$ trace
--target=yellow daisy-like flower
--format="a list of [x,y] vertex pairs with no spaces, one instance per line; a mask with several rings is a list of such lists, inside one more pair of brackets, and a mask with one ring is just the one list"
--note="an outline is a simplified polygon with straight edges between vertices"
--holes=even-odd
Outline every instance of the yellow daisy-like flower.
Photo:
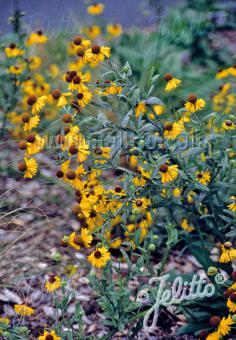
[[77,96],[79,106],[83,108],[84,107],[91,101],[92,97],[92,93],[90,91],[86,91],[82,93],[78,93]]
[[14,65],[10,66],[8,70],[10,74],[19,75],[24,71],[25,67],[23,64],[21,65]]
[[44,335],[39,336],[38,339],[39,340],[59,340],[62,338],[60,337],[56,334],[54,330],[50,332],[49,332],[45,330],[43,334]]
[[85,83],[89,82],[91,78],[91,74],[88,72],[87,72],[83,74],[80,71],[77,75],[77,72],[76,75],[72,78],[68,87],[68,89],[72,91],[76,90],[81,93],[81,92],[83,93],[86,91],[88,91],[87,86],[86,87]]
[[164,137],[169,140],[174,140],[182,133],[184,128],[183,124],[175,122],[174,123],[170,122],[165,122],[164,125]]
[[188,221],[185,217],[181,222],[180,225],[185,231],[190,232],[194,231],[195,229],[194,227],[189,225]]
[[198,99],[196,95],[194,94],[190,94],[188,98],[188,100],[185,104],[185,107],[187,111],[191,112],[195,112],[204,108],[205,104],[206,104],[205,100],[201,99]]
[[164,113],[165,109],[165,107],[163,105],[157,104],[152,107],[152,108],[156,115],[162,115]]
[[182,190],[178,187],[177,187],[173,189],[172,192],[173,197],[178,198],[181,196]]
[[42,63],[42,59],[40,57],[36,56],[33,56],[29,58],[29,67],[31,71],[33,71],[40,67]]
[[25,132],[26,131],[29,132],[34,128],[38,126],[40,121],[40,116],[38,115],[37,114],[31,117],[30,116],[28,113],[24,113],[22,116],[22,121],[25,123],[23,128]]
[[32,316],[30,315],[34,314],[34,309],[24,304],[16,304],[15,306],[14,304],[14,309],[16,313],[22,316]]
[[227,300],[227,307],[229,308],[230,312],[235,313],[236,313],[236,293],[232,293],[232,297],[231,295]]
[[177,178],[178,174],[178,165],[169,165],[165,163],[159,167],[159,174],[161,175],[161,179],[162,183],[167,183],[173,181]]
[[215,77],[216,79],[220,79],[225,78],[229,76],[229,72],[228,69],[220,69],[217,73]]
[[236,212],[236,196],[231,196],[230,199],[233,200],[233,203],[229,204],[227,207],[228,209],[234,212]]
[[103,247],[98,248],[88,256],[88,260],[94,267],[101,268],[105,266],[110,259],[110,253],[107,249],[107,248],[103,246]]
[[107,33],[111,35],[111,36],[118,37],[122,34],[122,26],[119,24],[108,24],[106,27]]
[[96,157],[100,158],[95,160],[95,164],[102,164],[106,163],[106,159],[109,159],[110,158],[110,154],[111,148],[109,147],[104,147],[98,148],[100,147],[96,148],[95,148],[94,152],[95,156],[98,156]]
[[206,185],[210,182],[211,178],[211,174],[210,174],[209,170],[205,170],[207,171],[202,171],[196,172],[196,180],[202,184],[202,185]]
[[35,176],[37,172],[38,167],[37,162],[34,158],[24,158],[24,161],[19,162],[18,165],[18,169],[22,172],[24,172],[24,178],[31,178]]
[[92,26],[86,27],[85,26],[84,31],[88,36],[89,38],[93,40],[97,38],[100,34],[101,36],[101,29],[98,25],[94,25]]
[[[217,329],[219,335],[221,336],[225,336],[230,333],[231,329],[231,327],[233,324],[233,322],[231,317],[230,314],[227,318],[223,317],[218,327],[218,331]],[[235,310],[236,312],[236,307]]]
[[30,35],[27,40],[26,43],[27,46],[30,46],[34,44],[44,44],[46,43],[48,39],[47,36],[43,35],[43,33],[40,29],[39,31],[30,33]]
[[135,110],[135,115],[137,119],[141,114],[145,114],[147,112],[147,108],[144,101],[140,102],[136,105]]
[[45,283],[45,289],[50,293],[51,293],[60,288],[61,286],[61,281],[60,277],[52,275],[51,275],[47,281]]
[[8,325],[10,324],[10,319],[6,317],[0,317],[0,323]]
[[86,228],[82,228],[81,231],[81,239],[85,247],[87,248],[91,247],[91,243],[93,239],[92,235],[88,229]]
[[122,87],[117,85],[113,82],[110,82],[109,86],[105,88],[105,90],[104,91],[100,91],[100,94],[103,95],[113,95],[120,94],[122,91]]
[[89,6],[88,5],[87,12],[88,14],[93,15],[99,15],[103,13],[105,7],[104,4],[100,3],[95,3],[93,4]]
[[81,237],[75,234],[77,233],[73,232],[69,235],[68,242],[68,244],[73,248],[77,250],[79,250],[81,247]]
[[46,140],[46,138],[42,137],[37,134],[31,133],[27,138],[27,146],[26,151],[28,155],[32,155],[41,152],[44,147]]
[[46,104],[47,100],[47,96],[45,95],[42,96],[37,98],[35,95],[31,95],[27,100],[27,104],[32,107],[32,114],[36,114],[39,113]]
[[54,100],[57,101],[57,107],[59,108],[64,106],[68,104],[67,96],[68,97],[72,96],[71,95],[71,92],[67,92],[63,93],[59,90],[61,89],[56,89],[51,92],[53,93],[51,93]]
[[77,36],[73,39],[73,43],[76,47],[76,49],[78,48],[82,48],[84,50],[90,47],[91,43],[91,41],[83,38],[84,37],[78,36]]
[[222,125],[222,128],[225,130],[234,130],[235,128],[235,124],[230,120],[225,120]]
[[172,91],[178,87],[179,87],[182,81],[176,78],[173,78],[172,74],[168,73],[166,74],[165,74],[164,78],[167,83],[165,87],[165,91],[169,92]]
[[140,197],[142,198],[137,198],[133,200],[132,201],[132,206],[133,208],[137,208],[141,210],[139,211],[142,211],[146,209],[147,209],[147,208],[150,204],[150,200],[146,199],[148,198],[144,198]]
[[6,47],[4,51],[5,51],[6,56],[9,58],[14,58],[20,56],[22,56],[25,52],[25,51],[18,48],[17,47],[14,43],[13,43],[8,46],[10,47]]
[[110,53],[110,47],[108,47],[97,45],[93,45],[90,49],[86,50],[86,52],[85,54],[87,62],[89,62],[91,66],[95,66],[99,63],[104,61],[105,58],[109,58],[111,54]]
[[219,260],[220,263],[227,263],[231,262],[236,259],[236,249],[235,249],[231,246],[233,245],[229,243],[229,246],[227,243],[223,245],[221,245],[221,254]]

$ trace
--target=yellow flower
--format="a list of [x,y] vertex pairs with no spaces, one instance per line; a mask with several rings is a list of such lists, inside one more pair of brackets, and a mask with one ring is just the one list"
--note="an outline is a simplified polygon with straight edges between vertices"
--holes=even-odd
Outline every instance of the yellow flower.
[[161,175],[161,179],[162,183],[167,183],[173,181],[177,178],[178,174],[178,165],[169,165],[165,163],[159,167],[160,172],[158,173]]
[[40,67],[40,66],[42,63],[42,59],[40,57],[36,56],[33,56],[29,58],[29,67],[31,71],[35,70]]
[[196,196],[196,193],[194,191],[190,191],[187,195],[187,200],[189,204],[193,203],[194,201],[194,196]]
[[236,313],[236,293],[233,293],[233,298],[234,296],[235,301],[232,301],[230,296],[228,299],[227,300],[227,307],[229,308],[230,312],[235,313]]
[[59,77],[60,71],[57,65],[55,64],[51,64],[49,67],[49,71],[51,76],[53,77],[51,78],[56,78],[58,75]]
[[235,124],[230,120],[225,120],[222,125],[222,128],[225,130],[234,130],[235,128]]
[[47,100],[47,96],[43,95],[43,96],[37,98],[35,95],[31,95],[27,100],[27,104],[32,107],[32,114],[36,114],[42,110],[42,109],[46,104]]
[[178,198],[181,196],[182,190],[178,187],[177,187],[173,189],[172,192],[173,197]]
[[113,82],[110,82],[109,86],[106,87],[104,91],[100,91],[99,94],[104,95],[111,95],[120,94],[122,91],[122,87],[117,85]]
[[95,39],[100,35],[101,35],[101,28],[99,26],[95,25],[94,25],[92,26],[91,26],[84,28],[84,32],[88,35],[89,38],[94,40]]
[[234,211],[232,212],[236,212],[236,196],[231,196],[230,199],[233,200],[233,203],[232,203],[227,206],[229,210]]
[[87,248],[91,247],[91,243],[93,239],[92,235],[88,229],[86,228],[82,228],[81,231],[81,239],[85,246]]
[[0,317],[0,325],[1,323],[4,324],[9,325],[10,321],[10,319],[6,317]]
[[164,125],[164,137],[169,140],[174,140],[182,133],[184,128],[183,125],[183,124],[175,122],[174,123],[170,122],[165,122]]
[[30,33],[30,34],[26,42],[26,45],[29,46],[33,45],[34,44],[45,44],[47,42],[48,38],[44,35],[43,34],[41,30],[38,30],[40,31]]
[[76,47],[76,51],[78,47],[79,48],[81,49],[82,48],[84,50],[90,47],[91,43],[91,41],[89,40],[87,40],[80,36],[76,36],[73,40],[73,43]]
[[71,92],[67,92],[63,93],[58,89],[56,89],[52,91],[52,96],[55,101],[57,101],[57,107],[59,108],[64,106],[68,104],[67,96],[68,97],[72,96],[71,95]]
[[110,260],[110,252],[108,251],[106,247],[102,246],[103,247],[98,248],[88,256],[88,261],[95,267],[99,268],[104,267],[109,260]]
[[61,281],[60,277],[52,275],[51,275],[47,281],[45,283],[45,288],[49,293],[53,292],[61,287]]
[[143,114],[147,112],[147,109],[144,101],[140,102],[136,105],[135,110],[135,115],[137,119],[141,114]]
[[190,232],[194,231],[195,229],[194,227],[189,225],[188,221],[186,218],[182,219],[180,226],[185,230],[185,231]]
[[196,177],[197,181],[201,183],[202,185],[206,185],[210,182],[211,178],[211,174],[210,174],[209,170],[205,170],[207,171],[202,171],[196,172]]
[[77,96],[79,106],[83,108],[84,107],[90,102],[92,97],[92,93],[90,91],[86,91],[82,93],[78,93]]
[[44,147],[46,140],[46,138],[42,137],[37,134],[36,135],[32,133],[27,138],[27,146],[26,150],[28,155],[32,155],[40,152]]
[[221,69],[217,72],[216,77],[216,79],[221,79],[229,76],[229,72],[228,69]]
[[[231,316],[229,315],[227,318],[223,317],[218,327],[218,333],[220,336],[224,336],[230,333],[231,329],[231,326],[233,323]],[[236,312],[236,307],[235,310]]]
[[205,100],[201,99],[198,99],[196,95],[194,94],[190,94],[188,98],[188,100],[185,104],[185,106],[186,110],[191,112],[195,112],[202,109],[205,105],[206,104]]
[[68,240],[68,244],[73,248],[77,250],[79,250],[81,247],[81,237],[78,236],[78,234],[77,236],[75,232],[72,232],[69,236]]
[[221,245],[221,254],[219,260],[220,263],[226,263],[231,262],[236,259],[236,249],[233,248],[232,245],[231,245],[223,244],[225,245]]
[[164,78],[167,83],[165,87],[165,91],[169,92],[173,90],[179,86],[180,86],[180,85],[182,81],[176,78],[172,78],[174,77],[169,73],[165,74]]
[[157,114],[155,115],[160,115],[164,113],[165,109],[166,108],[162,105],[157,104],[152,107],[153,111]]
[[80,71],[77,75],[77,72],[76,75],[72,78],[68,87],[68,89],[72,91],[75,90],[76,90],[81,93],[81,92],[83,93],[88,90],[85,84],[85,83],[89,82],[91,78],[91,74],[88,72],[87,72],[83,74]]
[[149,200],[146,198],[137,198],[133,200],[132,201],[132,206],[133,208],[137,208],[141,210],[139,211],[142,211],[146,209],[147,209],[147,208],[150,204],[150,200]]
[[87,62],[89,62],[91,66],[95,66],[99,63],[104,61],[105,58],[109,58],[111,54],[110,53],[110,47],[108,47],[97,45],[93,45],[90,49],[86,50],[85,54]]
[[49,332],[45,330],[43,334],[44,335],[39,336],[38,339],[39,340],[59,340],[62,338],[58,336],[57,335],[54,330],[50,332]]
[[20,56],[22,56],[25,52],[25,51],[18,48],[17,47],[14,43],[13,43],[8,46],[10,47],[6,47],[4,51],[5,51],[6,56],[9,58],[14,58]]
[[35,176],[37,172],[38,166],[36,160],[33,158],[24,158],[24,161],[19,162],[18,165],[18,169],[23,172],[24,172],[24,178],[31,178]]
[[87,10],[88,14],[93,15],[99,15],[103,13],[105,5],[104,7],[104,4],[100,3],[95,3],[92,5],[88,6]]
[[16,75],[20,75],[24,70],[25,68],[23,64],[21,65],[14,65],[10,66],[8,70],[9,70],[9,73]]
[[111,36],[118,37],[122,34],[122,26],[119,24],[108,24],[106,27],[106,29],[109,35],[110,34]]
[[75,265],[70,265],[66,266],[66,267],[64,271],[64,274],[68,276],[69,277],[73,276],[76,272],[77,274],[78,267]]
[[29,117],[31,116],[27,113],[25,113],[22,115],[22,119],[24,123],[25,123],[23,128],[25,132],[26,131],[29,132],[34,128],[38,126],[40,121],[40,116],[38,115],[37,114],[32,117]]
[[16,313],[22,316],[32,316],[30,315],[34,314],[34,309],[24,304],[16,304],[15,306],[14,304],[14,309]]
[[98,148],[100,147],[96,148],[95,148],[94,152],[95,156],[99,158],[95,160],[95,164],[102,164],[106,163],[106,159],[109,159],[110,158],[110,154],[111,148],[109,147],[104,147]]

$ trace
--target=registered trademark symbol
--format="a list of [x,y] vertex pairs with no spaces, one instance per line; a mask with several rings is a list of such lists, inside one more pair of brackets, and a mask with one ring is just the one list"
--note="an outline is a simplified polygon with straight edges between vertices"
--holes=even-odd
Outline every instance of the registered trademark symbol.
[[223,284],[225,282],[225,278],[222,274],[218,273],[215,277],[215,282],[218,284]]

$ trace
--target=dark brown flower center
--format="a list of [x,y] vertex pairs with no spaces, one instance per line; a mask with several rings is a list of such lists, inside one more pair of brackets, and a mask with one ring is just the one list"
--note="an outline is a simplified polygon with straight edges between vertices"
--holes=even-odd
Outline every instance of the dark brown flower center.
[[58,100],[60,98],[61,94],[61,93],[60,89],[56,89],[52,91],[52,95],[55,100]]
[[82,37],[78,36],[76,36],[73,41],[74,44],[76,45],[80,45],[82,42]]
[[47,280],[51,283],[53,283],[57,280],[56,279],[54,275],[50,275],[49,280]]
[[77,76],[74,76],[73,79],[73,83],[76,84],[80,84],[81,82],[81,77]]
[[76,155],[78,151],[78,147],[74,145],[71,145],[69,148],[69,152],[74,155],[75,153]]
[[197,101],[197,96],[194,94],[190,94],[188,97],[188,101],[193,104]]
[[16,45],[13,43],[12,42],[9,46],[9,48],[14,49],[16,48]]
[[24,113],[22,116],[22,120],[24,123],[28,123],[30,120],[30,115],[28,113]]
[[43,36],[43,34],[42,30],[38,30],[36,33],[41,36],[42,34]]
[[171,74],[170,73],[166,73],[164,76],[164,78],[167,82],[171,80],[173,78]]
[[27,167],[25,162],[23,161],[22,161],[18,163],[18,167],[19,171],[23,172],[26,171]]
[[143,203],[142,204],[142,200],[137,200],[136,202],[136,206],[139,207],[141,207]]
[[173,123],[171,122],[166,122],[164,125],[164,130],[166,130],[171,131],[173,127]]
[[226,126],[230,127],[231,125],[232,127],[233,122],[230,120],[226,120],[225,122]]
[[84,96],[84,94],[82,93],[78,93],[77,96],[77,97],[80,101]]
[[94,253],[94,257],[98,259],[101,258],[102,254],[99,250],[96,250]]
[[69,180],[71,180],[75,179],[75,177],[76,175],[74,170],[69,169],[68,171],[67,169],[66,176]]
[[34,104],[37,102],[37,97],[35,95],[31,95],[27,100],[28,105],[32,106]]
[[58,170],[56,173],[56,174],[58,178],[62,178],[64,175],[63,171],[62,170]]
[[93,209],[93,211],[91,211],[90,216],[92,218],[96,217],[96,213]]
[[49,334],[49,335],[46,336],[45,340],[54,340],[54,337],[53,336]]
[[102,149],[100,148],[95,148],[94,153],[98,155],[101,155],[102,153]]
[[92,45],[92,53],[95,54],[99,54],[101,49],[102,48],[98,45],[94,45],[93,47]]
[[165,173],[168,171],[168,165],[166,164],[162,164],[159,168],[160,172]]
[[85,53],[83,49],[84,48],[78,48],[76,52],[77,56],[82,57],[83,57]]
[[119,186],[117,186],[116,188],[115,186],[115,191],[116,193],[120,193],[122,190],[123,189]]
[[30,134],[27,138],[27,142],[32,143],[34,143],[36,138],[35,139],[35,134]]
[[197,173],[197,178],[200,179],[204,176],[200,173],[198,175]]

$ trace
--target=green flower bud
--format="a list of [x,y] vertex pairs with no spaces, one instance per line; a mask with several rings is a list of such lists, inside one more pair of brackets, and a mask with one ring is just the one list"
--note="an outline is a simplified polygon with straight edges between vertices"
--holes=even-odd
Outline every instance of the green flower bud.
[[24,326],[20,327],[19,328],[19,332],[20,334],[24,334],[28,332],[28,328]]
[[155,234],[154,236],[153,234],[153,240],[157,240],[159,237],[159,236]]
[[209,276],[215,275],[218,271],[219,270],[215,267],[209,267],[207,273]]
[[130,215],[129,218],[131,222],[135,222],[136,218],[135,215]]
[[232,320],[235,324],[236,322],[236,314],[232,315]]
[[54,261],[59,262],[61,261],[62,257],[60,253],[59,252],[55,252],[51,257]]
[[156,249],[156,245],[152,243],[150,245],[149,243],[148,250],[151,251],[155,251]]

